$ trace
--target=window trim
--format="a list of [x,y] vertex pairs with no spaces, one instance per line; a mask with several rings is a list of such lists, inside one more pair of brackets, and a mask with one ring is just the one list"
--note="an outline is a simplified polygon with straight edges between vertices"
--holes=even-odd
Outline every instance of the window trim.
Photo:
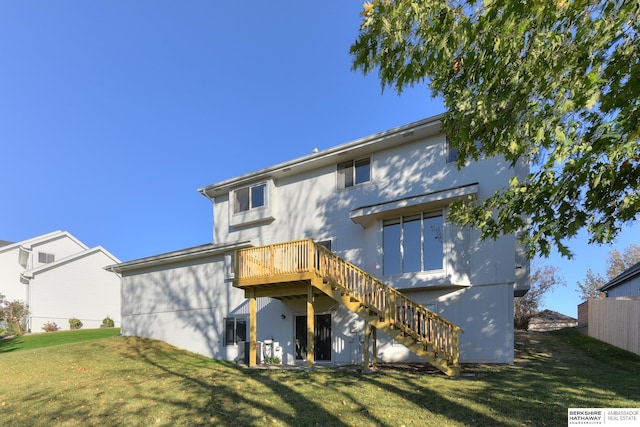
[[[268,205],[268,197],[267,182],[261,182],[237,188],[232,191],[232,208],[234,214],[241,214],[263,208],[266,208]],[[244,190],[247,190],[247,199],[248,209],[240,209],[238,198],[238,193]],[[262,204],[257,206],[253,206],[254,198],[254,189],[262,187]]]
[[[445,217],[443,209],[434,211],[424,211],[419,213],[386,219],[382,221],[382,273],[383,277],[400,276],[406,274],[425,273],[442,272],[445,267],[445,253],[446,249],[444,229],[445,225]],[[425,220],[431,218],[437,218],[441,218],[442,228],[443,233],[441,243],[442,247],[441,256],[441,263],[439,268],[426,269],[426,256],[429,256],[425,252]],[[405,242],[404,238],[405,230],[404,224],[408,222],[415,221],[419,215],[420,227],[420,270],[410,271],[405,270]],[[400,271],[389,273],[385,271],[385,249],[384,237],[385,227],[392,225],[400,225],[400,246],[398,250],[400,265],[399,264]]]
[[[230,316],[223,319],[223,345],[226,347],[238,347],[239,343],[247,340],[247,316]],[[245,339],[243,340],[238,339],[237,325],[240,321],[244,322],[245,328]],[[228,337],[228,332],[227,321],[233,320],[233,342],[229,343],[227,339]]]
[[449,137],[447,135],[446,140],[446,162],[447,164],[452,163],[457,163],[460,156],[459,147],[452,147],[450,141]]
[[[457,163],[460,157],[460,151],[459,147],[451,147],[451,143],[449,138],[450,137],[446,136],[446,148],[445,150],[446,160],[446,164]],[[475,140],[474,144],[476,148],[480,149],[482,144],[479,140]],[[468,163],[469,160],[474,160],[471,158],[465,160],[465,163]],[[479,158],[484,157],[481,152]]]
[[[272,179],[267,179],[255,182],[241,186],[229,191],[228,195],[227,206],[229,218],[229,225],[232,227],[242,227],[261,222],[265,222],[274,220],[275,206],[277,202],[275,195],[275,187]],[[262,200],[263,204],[259,206],[251,206],[252,201],[248,201],[250,209],[236,212],[236,193],[244,189],[254,189],[259,187],[263,187],[264,191]],[[250,190],[247,197],[251,198]]]
[[[42,264],[49,264],[55,262],[55,254],[43,252],[39,252],[38,255],[38,262]],[[41,259],[44,257],[44,260]]]
[[[371,156],[358,158],[343,162],[337,164],[336,173],[336,183],[338,189],[346,189],[364,185],[372,181],[372,161]],[[368,167],[368,179],[364,181],[357,181],[358,174],[357,173],[358,163],[362,163],[365,162]],[[343,173],[346,178],[347,174],[343,172],[341,172],[351,168],[350,185],[347,185],[347,178],[341,179],[341,173]]]

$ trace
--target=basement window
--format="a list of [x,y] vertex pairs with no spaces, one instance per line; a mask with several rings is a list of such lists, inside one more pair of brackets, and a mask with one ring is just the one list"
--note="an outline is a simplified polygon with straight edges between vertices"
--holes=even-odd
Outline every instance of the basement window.
[[246,332],[247,328],[246,322],[246,318],[242,317],[232,317],[224,319],[224,346],[233,346],[237,345],[241,342],[246,341]]

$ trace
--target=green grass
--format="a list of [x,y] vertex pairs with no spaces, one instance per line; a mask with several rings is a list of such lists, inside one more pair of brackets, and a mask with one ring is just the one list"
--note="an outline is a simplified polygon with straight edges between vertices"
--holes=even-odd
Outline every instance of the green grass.
[[451,378],[412,367],[382,367],[376,373],[364,374],[353,368],[319,368],[311,370],[246,369],[232,363],[215,361],[180,350],[158,341],[131,337],[115,337],[45,348],[26,348],[0,354],[0,425],[52,425],[73,426],[98,425],[343,426],[551,426],[566,425],[567,407],[640,407],[640,357],[580,335],[572,329],[542,334],[518,333],[516,342],[517,356],[515,365],[464,365],[463,373],[474,375]]
[[87,341],[116,336],[120,334],[120,328],[104,328],[100,329],[93,329],[65,331],[61,331],[20,336],[4,339],[0,339],[0,353],[22,350],[26,350]]

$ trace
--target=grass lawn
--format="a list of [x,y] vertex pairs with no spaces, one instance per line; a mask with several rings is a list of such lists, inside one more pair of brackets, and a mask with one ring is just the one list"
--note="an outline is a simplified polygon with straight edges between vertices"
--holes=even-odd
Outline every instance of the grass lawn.
[[120,334],[120,328],[104,328],[102,329],[93,329],[66,331],[62,331],[47,333],[41,333],[30,335],[19,336],[6,339],[0,339],[0,357],[2,353],[20,350],[26,350],[51,346],[75,343],[116,336]]
[[640,407],[640,357],[581,335],[573,329],[547,333],[518,333],[516,341],[516,364],[511,366],[476,365],[463,367],[464,377],[452,378],[411,367],[383,367],[375,373],[363,374],[356,369],[320,368],[311,370],[249,369],[186,352],[154,340],[120,336],[42,348],[25,347],[7,351],[0,344],[0,425],[164,425],[357,426],[554,426],[567,425],[567,407]]

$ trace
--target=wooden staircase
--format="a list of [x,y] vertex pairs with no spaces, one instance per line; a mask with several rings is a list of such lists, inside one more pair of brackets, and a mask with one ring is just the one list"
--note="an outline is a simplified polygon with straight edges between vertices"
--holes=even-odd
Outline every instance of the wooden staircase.
[[238,250],[235,257],[235,286],[244,289],[247,297],[268,296],[279,297],[300,294],[304,286],[311,286],[327,295],[361,317],[373,327],[382,331],[420,357],[448,375],[455,376],[460,375],[459,358],[459,335],[462,329],[421,305],[413,301],[394,289],[310,239]]

